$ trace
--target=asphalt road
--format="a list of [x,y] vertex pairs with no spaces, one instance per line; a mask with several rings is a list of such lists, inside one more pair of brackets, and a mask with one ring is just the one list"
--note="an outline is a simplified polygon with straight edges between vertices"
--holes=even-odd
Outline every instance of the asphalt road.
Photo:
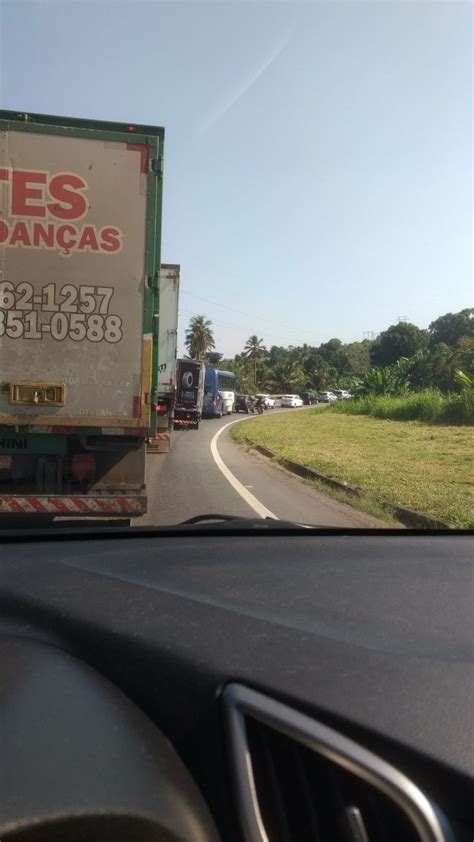
[[[233,415],[218,419],[203,419],[198,431],[183,431],[172,433],[172,445],[170,454],[148,454],[147,459],[147,472],[148,512],[146,516],[132,520],[134,525],[152,525],[175,524],[198,515],[214,513],[247,517],[266,516],[323,526],[367,527],[384,525],[381,521],[358,511],[323,494],[290,473],[269,463],[267,459],[255,453],[248,454],[233,442],[229,434],[229,422],[243,421],[246,415]],[[268,413],[307,411],[294,409],[274,409]],[[216,434],[223,429],[216,442]]]

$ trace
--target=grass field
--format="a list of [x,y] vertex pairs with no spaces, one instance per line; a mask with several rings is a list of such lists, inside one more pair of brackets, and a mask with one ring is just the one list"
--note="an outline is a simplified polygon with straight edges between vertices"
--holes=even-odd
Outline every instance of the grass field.
[[474,408],[472,390],[465,390],[464,394],[450,395],[444,395],[437,389],[427,389],[420,392],[416,392],[403,396],[370,395],[359,399],[339,401],[331,406],[331,412],[353,415],[367,415],[379,419],[399,421],[421,421],[428,424],[437,425],[474,425]]
[[323,408],[299,412],[287,412],[246,422],[232,427],[232,436],[238,442],[252,441],[268,448],[278,457],[291,459],[318,470],[325,474],[360,487],[372,495],[386,498],[401,505],[412,508],[463,528],[474,527],[473,459],[474,445],[474,430],[468,427],[437,426],[431,427],[418,422],[381,420],[362,415],[354,416],[333,413]]

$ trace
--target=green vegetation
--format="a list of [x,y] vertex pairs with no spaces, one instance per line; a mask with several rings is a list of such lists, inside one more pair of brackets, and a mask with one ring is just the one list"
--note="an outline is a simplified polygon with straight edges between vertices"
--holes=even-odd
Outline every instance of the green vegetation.
[[363,512],[381,521],[380,528],[402,528],[401,522],[397,521],[388,508],[385,508],[376,498],[369,495],[362,495],[356,498],[355,502],[354,496],[343,490],[339,490],[335,488],[331,488],[329,493],[327,484],[316,479],[310,480],[308,479],[303,481],[322,493],[328,495],[342,503],[354,507]]
[[429,341],[429,336],[427,331],[421,329],[415,325],[407,322],[398,322],[397,324],[390,326],[387,330],[382,332],[372,345],[370,352],[371,363],[377,366],[384,366],[392,364],[401,358],[409,358],[413,356],[417,353],[427,348]]
[[185,343],[189,356],[193,359],[200,360],[204,359],[206,353],[215,347],[214,337],[211,328],[212,321],[206,319],[204,315],[197,315],[192,317],[185,335]]
[[253,384],[256,392],[257,386],[257,370],[259,361],[266,356],[267,352],[263,344],[263,340],[259,339],[257,335],[253,335],[249,337],[243,352],[243,356],[245,360],[250,362],[253,368]]
[[455,375],[459,369],[471,377],[474,373],[474,309],[467,308],[455,314],[448,313],[433,321],[426,330],[403,320],[389,327],[375,338],[346,344],[336,337],[315,347],[308,344],[286,347],[274,345],[267,349],[262,338],[255,333],[249,337],[241,352],[232,359],[226,359],[214,349],[214,339],[210,321],[203,316],[195,316],[190,320],[185,343],[190,356],[205,359],[207,363],[235,372],[241,392],[250,393],[259,391],[275,393],[347,389],[358,397],[370,394],[401,396],[426,390],[438,390],[444,395],[461,394],[464,388]]
[[457,369],[455,375],[455,379],[461,391],[461,396],[462,410],[465,423],[472,424],[474,420],[474,378]]
[[395,396],[380,394],[369,394],[356,400],[340,401],[331,407],[331,412],[347,415],[367,415],[380,419],[399,421],[419,421],[429,424],[460,425],[465,424],[470,425],[474,424],[474,407],[472,399],[468,395],[473,391],[471,387],[462,390],[460,394],[443,395],[439,390],[430,389],[401,396]]
[[[354,416],[319,408],[302,412],[286,413],[247,421],[232,428],[232,436],[236,441],[257,443],[269,449],[279,458],[291,459],[320,471],[325,474],[359,487],[374,497],[382,497],[464,528],[474,528],[473,461],[474,435],[470,427],[439,426],[433,427],[413,421],[382,420],[365,415]],[[351,501],[354,506],[359,506],[357,498]],[[325,488],[326,493],[331,494],[331,488]]]

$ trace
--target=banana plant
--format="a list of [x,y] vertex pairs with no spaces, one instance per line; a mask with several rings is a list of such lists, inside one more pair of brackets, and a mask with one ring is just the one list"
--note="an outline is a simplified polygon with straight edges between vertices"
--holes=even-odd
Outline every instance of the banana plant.
[[405,358],[401,358],[394,365],[375,367],[369,370],[362,383],[360,390],[360,394],[367,395],[386,395],[397,396],[407,394],[410,388],[409,371],[409,360]]
[[461,392],[461,398],[463,407],[464,423],[472,424],[474,416],[474,377],[473,377],[458,369],[454,372],[454,379],[456,383],[460,388]]
[[474,390],[474,377],[472,377],[457,368],[454,375],[455,382],[463,389]]

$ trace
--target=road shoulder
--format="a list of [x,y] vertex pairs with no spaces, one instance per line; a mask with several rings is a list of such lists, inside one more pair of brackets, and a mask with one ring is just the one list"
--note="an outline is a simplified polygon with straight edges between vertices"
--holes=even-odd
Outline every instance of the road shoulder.
[[253,450],[243,448],[234,442],[230,435],[230,428],[226,428],[221,434],[218,441],[219,454],[227,467],[243,486],[247,489],[267,508],[278,518],[326,527],[383,528],[387,528],[387,522],[370,515],[332,497],[317,489],[311,484],[289,472],[281,466]]

